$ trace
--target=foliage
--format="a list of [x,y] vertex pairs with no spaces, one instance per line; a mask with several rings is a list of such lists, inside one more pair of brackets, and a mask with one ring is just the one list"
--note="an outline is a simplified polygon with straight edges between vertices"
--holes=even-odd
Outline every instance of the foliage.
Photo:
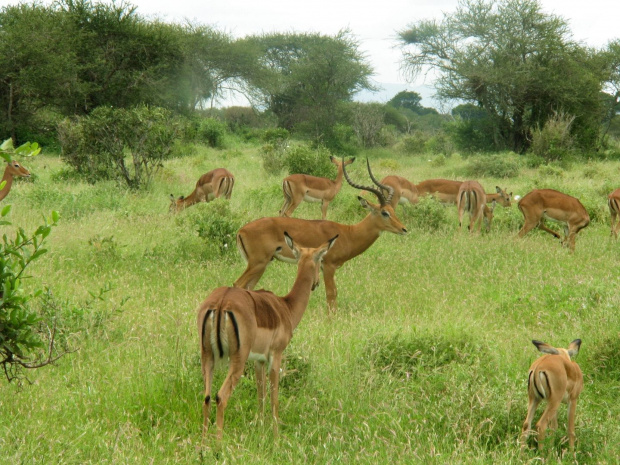
[[346,29],[332,37],[316,34],[279,33],[248,37],[243,41],[256,48],[257,58],[261,70],[249,79],[255,91],[252,99],[261,106],[268,109],[277,116],[279,126],[291,130],[296,130],[311,137],[317,142],[326,142],[332,139],[331,131],[337,121],[340,103],[350,100],[355,93],[364,89],[372,89],[370,82],[371,69],[360,50],[358,43]]
[[400,149],[403,153],[411,155],[424,153],[426,144],[429,139],[427,134],[420,131],[413,132],[413,134],[402,137],[400,143]]
[[521,165],[517,155],[508,153],[473,157],[469,159],[465,171],[467,177],[472,178],[484,177],[507,178],[512,178],[520,175]]
[[[138,188],[151,182],[155,174],[162,166],[162,162],[170,156],[177,131],[177,127],[169,111],[161,108],[151,108],[144,105],[131,109],[117,109],[106,107],[99,107],[88,116],[63,121],[58,128],[62,152],[62,158],[81,175],[91,182],[103,179],[119,178],[130,188]],[[127,154],[131,163],[127,164]]]
[[[30,302],[41,294],[41,289],[25,293],[22,284],[26,269],[48,251],[42,245],[59,219],[58,213],[53,211],[50,219],[29,235],[21,228],[17,229],[14,239],[9,239],[5,233],[0,244],[0,333],[0,363],[8,381],[21,378],[23,369],[38,368],[52,363],[64,354],[57,353],[54,347],[55,328],[49,328],[30,306]],[[12,206],[6,205],[0,213],[0,218],[6,218]],[[0,219],[0,225],[10,225],[8,221]]]
[[421,197],[416,205],[412,207],[408,215],[411,219],[410,224],[414,227],[426,231],[438,231],[443,229],[449,225],[450,223],[445,207],[438,201],[428,196],[424,197]]
[[289,148],[287,152],[285,161],[289,174],[308,174],[313,176],[324,177],[334,179],[336,175],[336,167],[330,160],[330,151],[324,147],[319,147],[315,149],[305,144],[301,144]]
[[551,161],[564,159],[574,151],[574,142],[570,130],[576,117],[562,113],[555,113],[545,122],[543,127],[538,127],[533,130],[532,137],[531,151],[534,155],[543,159],[548,162]]
[[226,124],[213,118],[206,118],[201,120],[197,132],[197,139],[213,148],[222,148],[224,144],[224,139],[227,132]]
[[570,40],[567,22],[559,17],[544,13],[539,0],[461,0],[455,12],[444,14],[442,21],[420,20],[399,34],[405,55],[404,66],[413,76],[430,66],[440,73],[437,85],[439,98],[458,99],[483,106],[493,122],[493,141],[496,149],[509,148],[519,154],[529,147],[529,136],[532,129],[543,124],[554,110],[562,110],[578,116],[572,131],[583,148],[591,148],[596,142],[598,127],[605,111],[599,98],[607,73],[601,64],[601,56]]
[[243,224],[241,218],[230,209],[230,202],[225,199],[220,198],[207,203],[200,203],[190,209],[187,209],[184,214],[178,216],[176,221],[179,226],[192,229],[197,233],[199,237],[205,240],[209,249],[208,256],[212,257],[217,256],[223,256],[236,252],[236,233]]
[[473,153],[483,151],[489,151],[496,148],[495,137],[496,128],[494,122],[486,110],[472,104],[461,104],[453,109],[452,114],[455,120],[446,126],[446,131],[450,136],[458,150],[467,153]]
[[361,147],[373,147],[381,144],[381,133],[384,123],[384,112],[383,105],[375,103],[366,104],[362,103],[357,103],[352,105],[352,128],[357,138],[358,142]]

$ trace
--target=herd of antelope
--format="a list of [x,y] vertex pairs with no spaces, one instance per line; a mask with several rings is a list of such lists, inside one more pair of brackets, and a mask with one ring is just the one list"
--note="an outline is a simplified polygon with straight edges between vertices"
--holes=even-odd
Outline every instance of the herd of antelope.
[[[487,193],[477,181],[429,180],[414,184],[400,176],[388,176],[378,182],[367,161],[367,169],[374,186],[357,185],[350,178],[345,168],[356,159],[340,160],[332,157],[331,161],[338,166],[336,181],[301,174],[289,176],[283,180],[284,203],[279,216],[256,219],[242,227],[237,234],[237,246],[248,266],[232,287],[218,287],[199,305],[197,320],[201,350],[201,365],[205,388],[203,411],[203,435],[207,432],[210,416],[212,379],[216,363],[228,360],[228,373],[215,398],[217,439],[222,439],[225,409],[233,389],[240,379],[247,361],[254,360],[259,406],[263,415],[266,393],[266,374],[269,374],[274,435],[278,433],[278,386],[282,355],[306,309],[311,293],[319,284],[319,271],[323,271],[329,313],[336,311],[337,292],[334,276],[338,268],[370,247],[384,230],[401,235],[408,232],[395,213],[398,203],[416,204],[422,196],[432,196],[441,202],[457,205],[460,226],[467,212],[471,232],[485,220],[490,228],[495,204],[510,208],[512,194],[496,186],[496,193]],[[535,410],[541,401],[547,401],[546,408],[536,426],[539,448],[541,448],[547,427],[556,428],[558,407],[563,402],[568,403],[568,433],[570,449],[574,451],[576,402],[584,384],[580,368],[572,359],[579,351],[581,340],[577,339],[566,349],[556,348],[539,341],[531,341],[544,354],[531,365],[528,377],[528,410],[521,434],[522,449],[526,447]],[[590,223],[589,215],[578,199],[552,189],[536,189],[519,199],[518,206],[524,217],[524,224],[518,234],[520,238],[536,226],[559,238],[559,234],[543,225],[546,218],[566,224],[562,243],[574,251],[576,234]],[[177,212],[199,202],[207,202],[219,197],[230,199],[236,178],[227,169],[219,168],[203,175],[190,195],[176,199],[171,195],[170,211]],[[343,178],[353,187],[374,194],[378,201],[377,205],[358,195],[359,204],[369,213],[358,224],[348,225],[326,220],[327,207],[341,189]],[[297,276],[289,294],[279,297],[267,290],[253,291],[269,263],[274,259],[297,263]],[[14,177],[29,177],[30,172],[13,160],[5,168],[0,191],[0,201],[9,193]],[[308,220],[290,217],[303,200],[322,203],[322,220]],[[620,225],[620,189],[616,189],[608,198],[612,226],[611,233],[616,238]]]

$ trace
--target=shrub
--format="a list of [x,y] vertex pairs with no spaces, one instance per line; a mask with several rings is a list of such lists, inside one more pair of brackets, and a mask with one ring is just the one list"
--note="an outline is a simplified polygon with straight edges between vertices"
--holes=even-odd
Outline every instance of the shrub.
[[327,148],[319,146],[316,150],[307,145],[303,144],[288,149],[285,160],[289,174],[308,174],[313,176],[324,177],[334,179],[336,175],[337,170],[334,164],[330,160],[330,152]]
[[222,148],[224,145],[224,140],[227,133],[227,128],[226,124],[214,118],[206,118],[201,120],[197,132],[197,139],[213,148]]
[[543,127],[534,129],[532,135],[532,143],[530,149],[532,153],[547,160],[545,161],[559,160],[571,155],[574,149],[574,142],[571,133],[571,128],[575,117],[561,112],[559,113],[554,113],[544,125]]
[[466,167],[466,176],[474,178],[481,177],[489,177],[506,178],[518,176],[520,171],[520,164],[516,155],[502,154],[495,155],[472,157]]
[[436,231],[441,229],[449,224],[448,216],[445,207],[441,203],[430,197],[422,197],[417,204],[410,209],[411,220],[408,224],[412,224],[416,228],[428,231]]
[[426,143],[429,138],[423,133],[418,131],[413,134],[409,136],[403,137],[401,141],[400,150],[405,154],[419,154],[424,152]]
[[[26,293],[22,287],[21,281],[27,268],[46,252],[43,243],[59,219],[58,213],[53,211],[50,218],[31,235],[27,235],[22,228],[17,229],[14,239],[9,239],[5,233],[0,244],[0,363],[6,376],[9,381],[22,378],[22,369],[37,368],[51,363],[61,356],[54,349],[55,328],[51,329],[30,306],[30,301],[42,294],[41,289]],[[0,213],[0,225],[10,225],[4,218],[10,213],[11,205],[6,205]]]
[[[58,128],[63,160],[91,183],[98,180],[115,178],[123,180],[129,188],[137,188],[150,183],[157,171],[163,166],[161,162],[170,157],[178,129],[170,111],[163,108],[141,106],[131,109],[118,109],[106,107],[98,107],[89,116],[63,120]],[[132,164],[127,165],[127,157]]]

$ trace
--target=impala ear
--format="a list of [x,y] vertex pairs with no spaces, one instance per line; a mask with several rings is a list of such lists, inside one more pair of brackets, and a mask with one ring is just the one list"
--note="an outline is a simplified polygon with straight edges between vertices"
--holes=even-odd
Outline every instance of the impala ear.
[[498,193],[502,193],[502,191],[500,187],[498,186],[496,186],[496,192]]
[[364,198],[360,196],[358,196],[358,199],[362,207],[367,210],[371,211],[372,209],[370,202],[369,202]]
[[568,348],[568,353],[571,358],[575,357],[578,353],[580,348],[581,343],[581,339],[574,339],[570,344]]
[[172,202],[175,202],[175,199],[173,194],[170,194],[170,197],[169,197]]
[[559,351],[555,348],[546,343],[540,341],[534,340],[532,340],[532,343],[536,346],[539,351],[543,353],[548,354],[558,355]]
[[284,234],[284,238],[287,245],[291,250],[296,259],[298,259],[300,254],[300,251],[298,247],[294,244],[293,240],[287,232],[285,230]]

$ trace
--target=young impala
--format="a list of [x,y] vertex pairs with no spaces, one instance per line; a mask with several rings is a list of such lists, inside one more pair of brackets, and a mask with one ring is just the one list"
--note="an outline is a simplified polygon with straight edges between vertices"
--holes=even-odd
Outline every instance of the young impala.
[[617,239],[620,228],[620,188],[613,191],[608,197],[608,206],[610,211],[611,221],[611,235]]
[[565,235],[561,242],[566,245],[574,252],[576,234],[590,223],[590,218],[586,210],[578,199],[555,190],[549,189],[538,189],[532,191],[519,200],[518,206],[524,217],[524,224],[517,236],[522,237],[533,228],[537,227],[561,239],[561,235],[545,226],[544,222],[546,218],[565,224]]
[[30,177],[30,172],[16,161],[12,160],[7,163],[1,182],[0,180],[0,186],[4,185],[0,190],[0,201],[6,197],[10,191],[15,177]]
[[294,237],[297,243],[304,247],[316,247],[331,237],[339,236],[338,242],[323,263],[323,274],[325,282],[328,311],[336,311],[337,288],[334,278],[336,270],[349,260],[361,254],[375,242],[383,231],[406,235],[407,230],[397,217],[390,203],[391,193],[386,196],[378,189],[383,187],[373,176],[368,162],[368,170],[372,180],[379,188],[359,185],[352,182],[344,168],[344,176],[348,183],[355,188],[372,192],[379,201],[379,205],[372,204],[362,197],[358,197],[361,205],[368,211],[368,215],[359,223],[352,225],[346,225],[326,220],[308,220],[284,217],[270,217],[258,219],[247,224],[240,229],[237,235],[237,246],[247,265],[242,275],[235,282],[233,286],[248,289],[253,289],[273,259],[291,262],[295,260],[291,250],[284,242],[283,234],[286,230]]
[[[482,186],[476,181],[466,181],[462,183],[457,195],[457,204],[459,220],[459,228],[461,228],[464,213],[467,212],[470,218],[469,227],[470,234],[474,231],[476,223],[478,223],[478,231],[480,231],[483,220],[485,217],[489,220],[489,214],[485,214],[485,209],[490,212],[490,218],[492,218],[492,211],[486,207],[486,195]],[[490,219],[488,222],[490,228]]]
[[234,175],[224,168],[217,168],[201,176],[197,182],[194,191],[186,197],[182,196],[177,199],[170,193],[171,206],[170,204],[170,211],[177,212],[186,208],[199,202],[209,202],[216,198],[223,197],[230,200],[235,180]]
[[351,164],[355,161],[355,157],[345,160],[338,160],[335,156],[330,156],[331,162],[335,164],[338,170],[336,179],[333,181],[329,179],[302,174],[294,174],[285,178],[282,185],[284,197],[284,203],[280,211],[280,216],[290,217],[294,211],[302,201],[315,202],[321,202],[322,219],[325,220],[329,204],[335,197],[341,189],[343,178],[343,166]]
[[581,343],[580,339],[573,340],[567,349],[553,347],[548,344],[535,340],[531,341],[539,351],[546,354],[534,361],[529,370],[528,381],[528,406],[527,417],[523,424],[521,438],[521,449],[525,449],[532,423],[537,407],[542,400],[547,401],[547,406],[536,425],[538,448],[542,449],[546,430],[549,425],[554,431],[557,427],[557,417],[559,405],[563,402],[568,404],[568,433],[570,449],[574,451],[575,433],[575,418],[577,401],[583,387],[583,376],[579,365],[570,359],[578,354]]
[[217,438],[221,440],[223,433],[224,413],[231,394],[242,375],[247,360],[254,360],[259,406],[259,410],[264,414],[265,388],[266,383],[265,365],[269,374],[274,436],[278,431],[278,385],[282,354],[292,338],[293,332],[301,320],[309,301],[311,291],[318,286],[321,263],[336,241],[337,235],[316,248],[302,248],[297,246],[285,231],[282,237],[298,262],[297,277],[290,292],[285,297],[279,297],[266,290],[254,291],[231,287],[221,287],[213,291],[199,307],[197,320],[200,337],[202,373],[205,385],[205,398],[203,408],[203,435],[207,432],[210,414],[213,373],[216,362],[229,360],[228,374],[216,396],[217,410],[216,414]]

